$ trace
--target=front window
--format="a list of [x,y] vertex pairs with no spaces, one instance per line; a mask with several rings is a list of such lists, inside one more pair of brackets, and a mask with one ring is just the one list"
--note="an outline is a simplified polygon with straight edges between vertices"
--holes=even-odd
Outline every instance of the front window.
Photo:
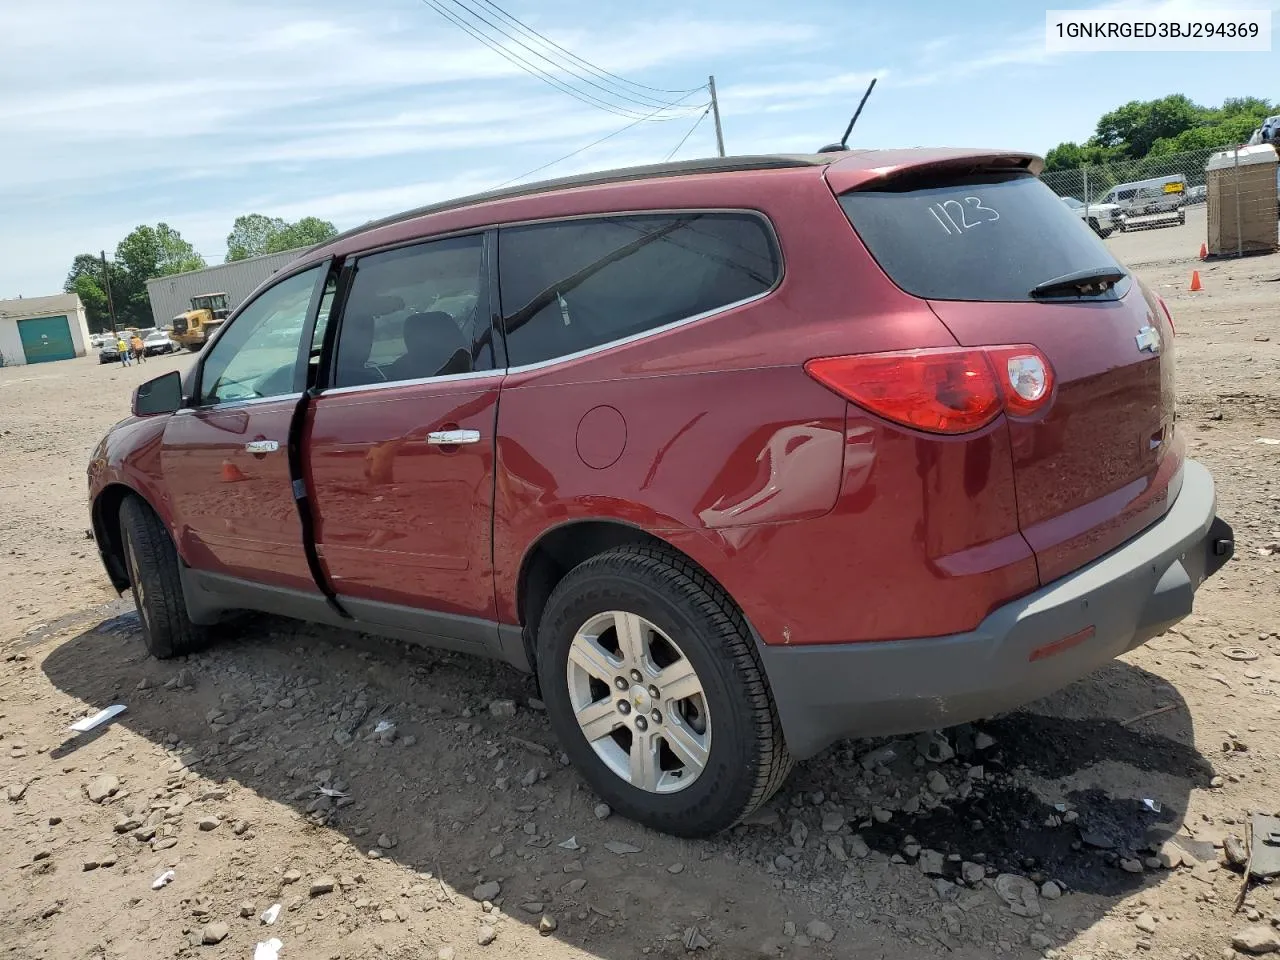
[[266,398],[299,392],[298,359],[303,329],[317,280],[324,267],[319,266],[287,278],[264,292],[238,315],[225,334],[213,345],[200,373],[200,403],[204,405]]

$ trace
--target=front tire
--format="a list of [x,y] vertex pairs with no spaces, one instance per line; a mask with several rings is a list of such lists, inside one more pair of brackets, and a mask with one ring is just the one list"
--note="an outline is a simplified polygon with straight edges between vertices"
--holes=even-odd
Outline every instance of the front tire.
[[136,496],[125,498],[120,510],[121,538],[133,596],[143,625],[144,641],[149,653],[162,660],[187,654],[202,646],[206,632],[190,620],[187,613],[176,550],[166,528],[151,508]]
[[706,575],[674,551],[635,544],[592,557],[565,576],[549,598],[538,633],[538,674],[550,721],[570,759],[596,792],[619,813],[654,829],[684,837],[706,837],[734,825],[763,805],[780,787],[793,763],[784,743],[777,713],[747,625],[732,601]]

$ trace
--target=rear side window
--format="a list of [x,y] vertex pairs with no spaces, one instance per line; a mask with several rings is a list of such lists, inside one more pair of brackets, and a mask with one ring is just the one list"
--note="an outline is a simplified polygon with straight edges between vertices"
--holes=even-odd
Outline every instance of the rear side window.
[[510,365],[519,366],[566,356],[735,304],[770,291],[780,275],[780,262],[769,227],[760,216],[743,213],[685,213],[594,218],[505,228],[499,234],[500,287]]
[[[1031,301],[1030,289],[1046,281],[1084,270],[1121,267],[1101,240],[1047,186],[1030,174],[994,174],[929,183],[908,182],[893,190],[849,192],[840,197],[841,206],[864,243],[891,280],[909,294],[928,299],[972,301]],[[1127,276],[1112,292],[1122,297],[1130,284]]]

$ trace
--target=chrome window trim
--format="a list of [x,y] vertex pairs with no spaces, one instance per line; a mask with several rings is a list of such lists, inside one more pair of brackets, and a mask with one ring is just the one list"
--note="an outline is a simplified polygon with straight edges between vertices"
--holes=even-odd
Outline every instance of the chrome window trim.
[[339,396],[359,392],[381,391],[392,387],[417,386],[480,379],[488,377],[503,377],[508,372],[504,369],[497,368],[488,370],[469,372],[439,376],[390,381],[370,384],[362,384],[328,388],[318,392],[317,397]]
[[173,415],[192,415],[205,412],[218,412],[237,409],[243,407],[255,406],[271,402],[277,402],[298,401],[304,395],[300,392],[286,394],[230,401],[198,406],[185,407],[175,410]]

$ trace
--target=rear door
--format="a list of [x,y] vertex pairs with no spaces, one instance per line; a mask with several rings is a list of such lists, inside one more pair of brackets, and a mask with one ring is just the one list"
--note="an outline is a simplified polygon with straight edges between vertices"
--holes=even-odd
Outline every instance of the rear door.
[[300,362],[306,317],[323,295],[327,263],[282,279],[248,304],[204,358],[195,382],[195,402],[171,416],[163,436],[160,461],[171,498],[180,550],[187,562],[200,570],[269,585],[317,592],[304,552],[301,522],[293,494],[288,456],[289,431],[304,383],[305,359]]
[[[1042,584],[1056,579],[1120,544],[1164,514],[1176,493],[1183,451],[1174,433],[1172,330],[1157,300],[1117,263],[1106,246],[1032,174],[1002,173],[916,178],[893,187],[848,192],[839,199],[856,230],[888,275],[905,291],[926,300],[961,345],[1033,344],[1049,359],[1056,379],[1055,394],[1048,410],[1031,420],[1009,418],[1020,529],[1037,556]],[[1113,288],[1071,286],[1032,288],[1068,274],[1110,270],[1123,274]]]
[[485,236],[478,234],[425,242],[356,259],[338,329],[329,386],[310,402],[304,441],[317,549],[328,580],[344,607],[358,618],[395,626],[405,623],[404,607],[493,621],[495,604],[491,556],[494,446],[498,399],[503,372],[495,362]]

